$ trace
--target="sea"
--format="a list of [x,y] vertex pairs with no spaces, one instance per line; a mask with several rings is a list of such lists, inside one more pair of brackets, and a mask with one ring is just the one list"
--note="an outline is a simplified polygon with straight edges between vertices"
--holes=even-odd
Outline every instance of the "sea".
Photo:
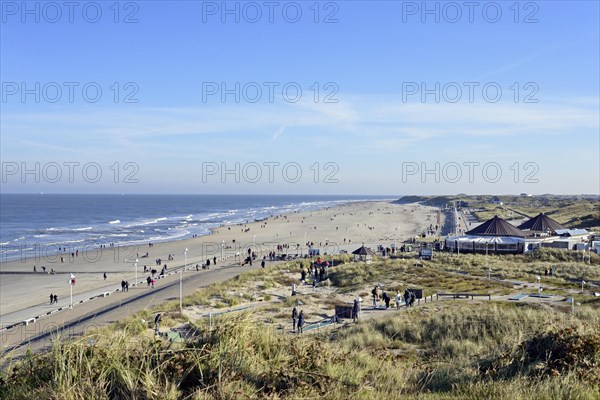
[[109,195],[87,194],[0,194],[0,263],[34,256],[42,248],[48,251],[62,247],[71,251],[96,248],[102,245],[124,246],[180,240],[210,234],[210,229],[220,226],[251,222],[273,216],[295,212],[315,210],[360,201],[377,201],[398,199],[392,196],[249,195]]

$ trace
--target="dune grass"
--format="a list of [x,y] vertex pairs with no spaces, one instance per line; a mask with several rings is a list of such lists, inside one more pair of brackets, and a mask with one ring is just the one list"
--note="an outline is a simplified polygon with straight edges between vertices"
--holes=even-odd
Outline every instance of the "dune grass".
[[[590,296],[581,295],[576,298],[583,303],[572,315],[569,307],[551,307],[542,303],[470,302],[434,302],[376,319],[363,321],[337,330],[297,336],[278,329],[277,318],[285,318],[296,299],[289,297],[264,308],[273,315],[261,318],[253,313],[226,314],[207,320],[187,321],[187,317],[178,313],[178,301],[160,305],[163,326],[175,326],[185,322],[195,334],[184,343],[172,343],[152,336],[152,321],[155,310],[146,310],[112,325],[87,332],[84,336],[69,340],[54,338],[51,351],[27,356],[0,372],[0,399],[231,399],[235,398],[326,399],[361,399],[413,397],[425,399],[600,399],[600,337],[597,331],[600,324],[600,301]],[[578,285],[571,280],[583,277],[591,281],[599,279],[600,259],[592,258],[592,265],[581,263],[572,252],[543,251],[530,255],[510,256],[456,255],[437,253],[435,258],[416,267],[414,259],[377,259],[370,264],[350,263],[330,268],[330,279],[340,293],[354,293],[381,281],[388,290],[394,287],[421,287],[428,295],[438,291],[500,293],[510,291],[510,284],[484,278],[486,265],[493,269],[493,275],[526,280],[552,264],[556,268],[555,286],[561,291]],[[249,286],[265,288],[290,285],[290,276],[299,276],[299,262],[291,262],[245,273],[227,282],[213,284],[184,299],[184,305],[221,304],[232,305],[249,299]],[[317,294],[301,297],[305,305],[332,306],[334,299]]]
[[[138,334],[126,326],[107,334],[92,334],[70,341],[55,340],[51,352],[30,356],[17,366],[11,367],[0,376],[0,397],[7,400],[30,398],[59,399],[157,399],[305,398],[352,399],[394,398],[409,396],[430,399],[469,398],[546,399],[563,398],[595,399],[600,393],[596,372],[600,365],[600,338],[594,329],[600,324],[599,309],[582,307],[575,316],[558,313],[536,305],[516,306],[482,302],[477,308],[459,303],[431,304],[385,320],[366,321],[328,336],[291,336],[254,323],[247,314],[219,317],[210,331],[202,320],[198,325],[199,335],[188,343],[176,344],[155,340],[151,336]],[[587,344],[578,349],[571,365],[555,365],[550,350],[555,351],[568,342]],[[538,352],[523,356],[530,343],[536,343]],[[569,332],[561,342],[560,336],[547,336],[552,332]],[[546,365],[556,368],[542,374]],[[517,360],[511,369],[503,368]]]

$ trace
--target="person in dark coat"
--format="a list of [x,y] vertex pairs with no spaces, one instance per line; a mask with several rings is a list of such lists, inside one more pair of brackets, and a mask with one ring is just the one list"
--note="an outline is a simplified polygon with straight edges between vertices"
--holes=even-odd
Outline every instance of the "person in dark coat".
[[293,328],[293,332],[296,332],[296,329],[298,317],[298,312],[296,307],[294,307],[292,312]]
[[385,303],[385,308],[387,309],[389,308],[390,298],[388,294],[384,291],[382,296]]
[[155,327],[155,333],[158,334],[159,330],[159,328],[162,316],[159,312],[155,317],[154,321]]
[[373,307],[376,308],[377,308],[378,291],[378,287],[376,285],[372,290],[371,292],[373,297]]
[[359,318],[359,303],[357,299],[355,299],[354,302],[352,310],[352,316],[353,322],[356,322]]
[[406,289],[403,296],[405,302],[405,306],[407,307],[409,306],[410,296],[410,291],[407,289]]
[[414,303],[416,299],[416,297],[415,293],[411,291],[410,294],[410,301],[409,305],[412,306],[413,306]]
[[299,315],[298,317],[298,321],[297,325],[298,329],[298,333],[302,333],[303,331],[303,327],[305,323],[305,318],[303,310],[301,310]]

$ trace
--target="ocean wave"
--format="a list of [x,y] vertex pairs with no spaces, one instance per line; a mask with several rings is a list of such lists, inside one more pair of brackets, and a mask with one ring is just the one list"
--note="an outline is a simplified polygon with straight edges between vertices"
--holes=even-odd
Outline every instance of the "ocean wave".
[[183,237],[190,234],[190,232],[186,230],[184,230],[177,234],[168,235],[162,236],[154,236],[149,238],[148,240],[153,241],[168,241]]
[[0,254],[6,254],[20,252],[21,250],[22,249],[17,249],[7,248],[9,249],[4,248],[2,249],[0,249]]
[[141,226],[145,226],[148,225],[155,224],[162,221],[168,220],[167,216],[155,219],[142,221],[129,224],[126,226],[124,227],[129,228]]
[[92,227],[85,227],[81,228],[77,228],[73,229],[75,231],[86,231],[91,230],[94,228]]
[[117,219],[118,220],[109,221],[109,224],[117,224],[121,223],[121,221]]

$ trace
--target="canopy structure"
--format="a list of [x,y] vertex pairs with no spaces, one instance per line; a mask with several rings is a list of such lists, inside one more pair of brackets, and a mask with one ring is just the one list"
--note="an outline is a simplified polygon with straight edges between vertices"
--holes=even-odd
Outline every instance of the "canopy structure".
[[354,261],[367,261],[372,259],[372,257],[375,253],[369,249],[364,246],[364,243],[361,247],[352,252],[354,256]]
[[502,219],[495,215],[493,218],[487,221],[471,230],[466,232],[466,235],[477,236],[499,236],[520,237],[524,237],[527,235],[517,228],[506,221]]
[[445,241],[445,248],[454,252],[459,252],[498,253],[523,253],[525,244],[525,239],[520,237],[498,236],[478,236],[464,235],[462,236],[448,237]]
[[563,225],[554,220],[543,213],[541,213],[536,216],[518,226],[518,228],[522,230],[526,230],[538,232],[544,232],[552,234],[556,234],[556,231],[566,229]]
[[454,252],[503,253],[523,253],[525,246],[525,238],[526,234],[506,221],[496,216],[469,231],[464,235],[445,238],[445,248]]

